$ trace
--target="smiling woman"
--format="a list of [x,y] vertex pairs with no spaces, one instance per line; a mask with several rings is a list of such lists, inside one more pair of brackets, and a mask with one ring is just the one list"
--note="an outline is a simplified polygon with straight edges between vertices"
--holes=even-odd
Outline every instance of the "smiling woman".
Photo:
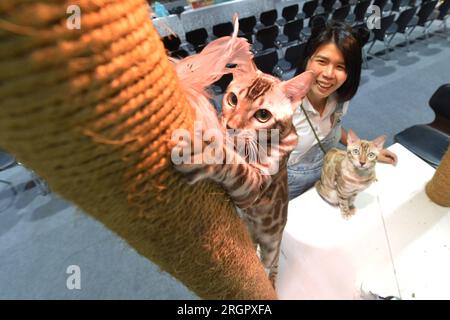
[[[319,179],[325,153],[333,147],[340,141],[345,145],[347,144],[347,131],[341,127],[341,118],[348,110],[349,101],[356,93],[360,82],[362,58],[361,53],[361,48],[356,36],[353,35],[351,27],[346,24],[332,21],[330,24],[312,30],[312,34],[307,45],[305,63],[298,66],[297,75],[307,69],[315,72],[316,79],[307,95],[294,113],[293,122],[299,137],[298,145],[291,153],[288,163],[289,198],[293,199],[307,190]],[[395,164],[397,160],[396,155],[385,149],[380,152],[378,161]]]

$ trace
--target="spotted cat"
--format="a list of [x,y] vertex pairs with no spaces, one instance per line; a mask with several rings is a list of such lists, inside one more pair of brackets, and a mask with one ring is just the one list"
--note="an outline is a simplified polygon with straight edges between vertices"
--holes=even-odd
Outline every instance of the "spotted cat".
[[347,137],[348,144],[346,152],[333,147],[325,156],[320,179],[315,185],[317,191],[322,198],[332,205],[339,206],[343,218],[348,219],[355,214],[355,210],[354,201],[357,194],[369,187],[376,179],[375,167],[379,153],[383,149],[383,145],[385,141],[385,136],[381,136],[372,141],[362,140],[350,129]]
[[[286,164],[289,154],[297,144],[297,135],[292,123],[293,112],[299,105],[315,78],[314,73],[306,72],[288,81],[282,81],[258,70],[253,62],[247,41],[242,38],[237,38],[237,22],[234,35],[225,41],[220,37],[220,45],[226,47],[240,48],[240,53],[230,51],[225,55],[226,50],[218,49],[218,59],[228,65],[232,62],[237,67],[224,69],[223,73],[233,73],[233,78],[223,97],[221,118],[213,111],[207,112],[203,106],[200,113],[196,102],[191,103],[198,116],[197,120],[202,120],[202,131],[199,135],[204,135],[207,129],[215,129],[218,134],[212,139],[203,139],[202,148],[191,148],[189,160],[175,164],[176,169],[186,174],[191,183],[204,179],[210,179],[222,185],[233,201],[239,214],[247,224],[252,239],[258,246],[261,260],[267,271],[274,287],[277,273],[281,239],[287,218],[288,197]],[[223,161],[211,161],[211,150],[206,151],[212,144],[214,139],[216,149],[212,157]],[[212,52],[212,47],[219,45],[213,42],[206,47],[207,53]],[[224,56],[229,56],[229,61],[223,61]],[[173,149],[174,153],[179,153],[181,149]],[[192,141],[184,141],[184,147]],[[200,58],[200,65],[206,61]],[[201,78],[205,75],[196,74]],[[211,68],[218,68],[216,64]]]

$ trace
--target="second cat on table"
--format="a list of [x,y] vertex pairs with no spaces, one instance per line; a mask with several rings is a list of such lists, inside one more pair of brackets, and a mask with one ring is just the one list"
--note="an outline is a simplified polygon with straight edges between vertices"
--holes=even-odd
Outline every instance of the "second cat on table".
[[355,214],[356,209],[354,203],[357,194],[369,187],[376,179],[375,167],[379,153],[383,148],[386,136],[381,136],[371,141],[361,139],[350,129],[347,138],[347,151],[334,148],[327,152],[325,156],[320,179],[315,186],[317,191],[321,197],[333,206],[339,206],[342,215],[344,219],[348,219]]

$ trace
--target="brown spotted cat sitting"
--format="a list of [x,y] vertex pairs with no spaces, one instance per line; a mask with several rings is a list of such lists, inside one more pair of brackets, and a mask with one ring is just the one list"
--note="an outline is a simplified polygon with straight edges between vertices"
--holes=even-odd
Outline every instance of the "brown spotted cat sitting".
[[355,210],[354,201],[357,194],[369,187],[376,179],[375,167],[379,153],[383,149],[383,145],[385,141],[385,136],[381,136],[372,141],[363,140],[359,139],[353,131],[349,129],[347,140],[348,143],[346,152],[333,147],[325,156],[320,179],[315,186],[317,191],[321,197],[329,203],[340,208],[343,218],[348,219],[355,214]]

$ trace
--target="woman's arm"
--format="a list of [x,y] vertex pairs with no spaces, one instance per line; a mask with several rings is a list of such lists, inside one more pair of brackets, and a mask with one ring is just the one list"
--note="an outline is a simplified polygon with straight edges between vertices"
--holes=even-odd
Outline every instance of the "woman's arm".
[[378,162],[380,162],[394,165],[394,167],[397,163],[397,158],[396,154],[386,149],[383,149],[378,156]]

